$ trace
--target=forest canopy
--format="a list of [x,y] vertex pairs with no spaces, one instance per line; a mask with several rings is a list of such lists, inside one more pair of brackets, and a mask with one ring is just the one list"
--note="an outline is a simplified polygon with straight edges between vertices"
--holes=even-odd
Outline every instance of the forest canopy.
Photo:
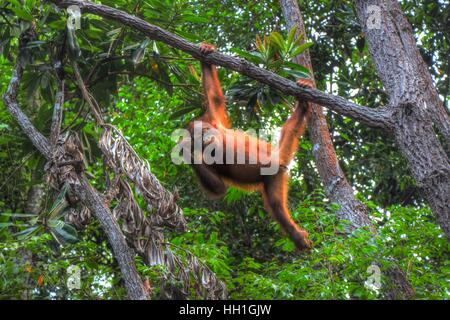
[[[448,1],[351,1],[134,0],[68,1],[13,0],[0,3],[0,164],[0,299],[448,299],[450,219],[450,97],[450,6]],[[188,164],[175,164],[171,155],[178,141],[173,134],[205,111],[205,98],[202,86],[200,62],[216,64],[233,127],[273,133],[267,137],[276,143],[282,126],[300,101],[308,101],[313,110],[308,128],[289,167],[289,207],[294,221],[307,230],[313,245],[309,251],[298,251],[264,207],[258,192],[247,192],[231,187],[222,199],[209,200]],[[214,44],[218,51],[205,56],[197,46],[203,42]],[[314,80],[313,89],[299,87],[294,82],[300,78]]]

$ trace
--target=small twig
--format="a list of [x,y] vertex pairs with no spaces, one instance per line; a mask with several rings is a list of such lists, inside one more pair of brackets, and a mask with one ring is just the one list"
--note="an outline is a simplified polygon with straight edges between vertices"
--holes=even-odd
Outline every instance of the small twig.
[[83,97],[90,107],[93,115],[96,121],[99,125],[103,125],[104,123],[98,105],[94,104],[91,94],[89,93],[81,76],[78,66],[76,62],[72,62],[72,65],[77,82],[80,89]]
[[10,174],[5,180],[1,186],[0,185],[0,190],[8,183],[10,179],[18,170],[22,168],[29,159],[36,151],[31,151],[33,152],[28,153],[23,159],[21,163],[14,168],[14,169]]
[[14,27],[7,18],[3,11],[4,10],[0,10],[0,15],[2,16],[6,23],[10,28],[14,28]]
[[53,147],[55,146],[61,131],[62,117],[63,113],[64,97],[64,80],[61,80],[60,85],[60,89],[56,94],[52,120],[50,138],[50,143]]
[[72,126],[75,122],[81,115],[84,108],[85,101],[83,100],[81,100],[81,104],[78,110],[76,115],[75,116],[61,131],[62,132],[64,132]]
[[[134,256],[127,244],[125,238],[111,212],[104,202],[98,191],[91,186],[86,177],[82,174],[77,174],[75,182],[70,184],[71,188],[77,195],[81,201],[97,218],[107,236],[115,257],[121,270],[127,292],[130,299],[147,299],[147,294],[141,279],[137,271],[133,257]],[[3,97],[5,106],[10,113],[34,145],[47,160],[52,160],[52,148],[47,139],[35,127],[21,109],[17,101],[18,90],[23,73],[25,62],[24,50],[27,42],[33,39],[33,29],[28,29],[19,37],[19,50],[15,67],[7,90]]]

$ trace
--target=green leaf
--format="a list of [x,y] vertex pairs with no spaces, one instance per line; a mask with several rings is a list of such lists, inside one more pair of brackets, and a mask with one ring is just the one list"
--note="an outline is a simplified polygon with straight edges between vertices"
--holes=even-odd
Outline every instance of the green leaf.
[[262,64],[264,63],[264,59],[262,58],[261,54],[257,52],[253,52],[251,53],[237,49],[232,49],[231,51],[246,59],[251,62],[255,64]]
[[51,231],[53,231],[61,237],[64,241],[65,242],[73,243],[78,242],[78,237],[77,232],[75,228],[67,224],[64,224],[64,226],[55,228]]
[[45,41],[31,41],[27,43],[26,48],[33,48],[43,46],[41,45],[48,43]]
[[67,22],[63,20],[58,20],[50,22],[47,25],[53,29],[60,30],[64,30],[66,28]]
[[135,65],[140,63],[143,61],[145,54],[147,45],[151,42],[150,41],[148,38],[146,38],[133,53],[132,56],[132,61]]
[[199,16],[201,15],[186,14],[182,16],[181,20],[184,21],[194,23],[208,23],[209,21],[209,19],[205,17]]
[[295,26],[293,27],[292,27],[288,35],[287,40],[287,47],[290,48],[291,48],[292,43],[296,33],[297,29],[297,27]]
[[20,240],[23,240],[29,238],[39,230],[42,228],[40,225],[38,226],[33,226],[17,233],[16,233],[12,235],[16,237]]
[[286,60],[283,64],[284,66],[289,68],[290,69],[300,71],[305,73],[308,74],[310,73],[310,69],[307,68],[307,67],[294,63],[287,61]]
[[65,183],[57,197],[48,213],[46,215],[51,219],[53,219],[61,215],[63,211],[68,205],[67,200],[66,202],[65,196],[67,192],[69,187],[69,183]]
[[183,30],[178,30],[177,29],[176,34],[192,42],[199,42],[199,39],[198,35],[193,34],[189,32],[187,32]]
[[16,7],[12,7],[11,10],[20,18],[27,21],[31,21],[33,20],[33,16],[28,12],[24,9]]
[[36,0],[25,0],[25,7],[29,10],[33,10],[34,6],[35,6]]
[[18,218],[33,218],[37,216],[36,214],[32,214],[18,213],[1,213],[0,216],[4,216]]
[[308,78],[310,78],[309,74],[302,71],[289,69],[290,68],[283,68],[282,72],[281,72],[284,76],[286,75],[290,75],[296,78],[310,79]]
[[292,47],[297,47],[301,45],[302,45],[303,40],[305,36],[305,33],[304,32],[300,34],[294,42]]
[[289,54],[289,57],[292,58],[300,54],[306,50],[314,44],[313,42],[308,42],[301,45],[294,50]]
[[270,39],[272,45],[275,45],[273,46],[279,50],[277,51],[284,52],[285,50],[285,45],[283,37],[278,32],[274,31],[270,34],[269,40]]
[[1,223],[0,224],[0,229],[2,229],[8,227],[13,227],[11,226],[18,227],[26,227],[30,225],[26,224],[19,224],[12,222],[3,222]]
[[353,141],[352,140],[348,135],[343,132],[339,132],[339,135],[345,140],[349,142]]

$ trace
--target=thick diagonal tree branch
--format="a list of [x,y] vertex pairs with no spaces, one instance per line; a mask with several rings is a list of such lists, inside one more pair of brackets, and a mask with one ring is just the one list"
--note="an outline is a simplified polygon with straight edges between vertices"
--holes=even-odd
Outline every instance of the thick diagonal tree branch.
[[[74,192],[78,195],[85,206],[96,216],[107,236],[121,271],[125,284],[129,298],[135,300],[141,300],[148,299],[143,284],[135,266],[133,256],[117,223],[114,219],[109,209],[104,203],[97,191],[91,186],[86,178],[83,174],[79,174],[77,183],[70,184]],[[25,114],[21,110],[17,101],[18,90],[22,76],[24,67],[24,60],[23,52],[19,51],[16,65],[13,71],[11,79],[7,90],[3,97],[5,105],[10,113],[15,119],[33,144],[48,161],[52,161],[52,147],[49,142],[34,126]]]
[[393,128],[389,111],[384,108],[373,109],[353,103],[339,96],[332,95],[313,89],[306,89],[298,87],[295,82],[282,77],[270,71],[260,68],[249,62],[243,59],[226,55],[216,52],[205,55],[200,52],[199,46],[161,28],[123,11],[106,6],[86,1],[76,0],[50,0],[61,8],[66,8],[72,5],[76,5],[84,12],[92,13],[106,18],[111,19],[133,28],[141,32],[146,36],[151,39],[163,42],[173,47],[181,50],[191,55],[196,59],[233,70],[274,88],[287,95],[294,96],[299,99],[313,102],[327,107],[333,111],[353,119],[371,127],[389,130]]

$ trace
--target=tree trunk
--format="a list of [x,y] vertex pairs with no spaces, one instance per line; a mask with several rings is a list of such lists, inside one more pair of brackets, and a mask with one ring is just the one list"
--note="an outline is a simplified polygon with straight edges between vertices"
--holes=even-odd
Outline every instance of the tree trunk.
[[443,106],[433,85],[431,76],[417,48],[411,27],[402,12],[399,3],[394,0],[355,0],[356,11],[367,41],[379,76],[385,87],[390,99],[389,107],[394,121],[393,133],[397,144],[401,152],[408,162],[411,173],[434,213],[439,224],[450,241],[450,162],[434,131],[433,124],[444,137],[448,145],[450,139],[449,134],[450,120]]
[[27,198],[24,210],[25,213],[35,214],[35,215],[39,214],[42,209],[42,206],[45,194],[45,185],[41,183],[37,184],[35,184],[31,186],[30,187],[27,194]]
[[[320,177],[326,193],[330,200],[340,205],[340,209],[336,213],[338,218],[350,221],[353,227],[357,228],[363,226],[373,227],[369,220],[366,206],[355,198],[353,190],[339,164],[337,158],[324,114],[321,106],[311,103],[312,109],[313,110],[309,127],[310,137],[313,144],[313,154]],[[304,24],[298,4],[296,0],[280,0],[281,6],[288,30],[297,27],[296,38],[305,31]],[[311,75],[315,85],[313,69],[308,49],[303,53],[295,57],[294,60],[297,64],[303,65],[311,70]]]
[[[316,162],[317,167],[326,191],[331,200],[339,204],[341,208],[337,213],[338,218],[350,221],[354,227],[369,226],[373,232],[377,232],[368,218],[366,206],[359,201],[355,199],[353,189],[347,180],[338,162],[327,124],[320,105],[312,104],[313,108],[313,112],[310,125],[310,136],[314,145],[313,152]],[[403,271],[395,264],[387,270],[388,288],[384,293],[385,299],[411,299],[414,295],[414,290]],[[305,31],[304,25],[300,9],[296,0],[280,0],[283,12],[289,29],[295,26],[297,27],[297,36]],[[296,63],[306,66],[314,73],[308,49],[307,51],[296,57]]]
[[[98,193],[98,191],[91,187],[85,176],[81,173],[78,177],[78,181],[71,183],[71,187],[74,191],[81,199],[84,204],[97,218],[107,236],[113,250],[114,256],[118,263],[125,283],[129,299],[142,300],[147,299],[147,294],[134,262],[134,255],[128,246],[119,226],[115,220],[112,214]],[[19,51],[16,64],[7,90],[3,97],[4,103],[10,113],[18,123],[21,128],[41,154],[45,157],[47,161],[52,161],[52,147],[49,142],[34,126],[26,115],[22,112],[17,101],[17,97],[26,59],[23,57],[24,53],[24,47],[29,40],[24,40],[23,33],[19,40]]]

